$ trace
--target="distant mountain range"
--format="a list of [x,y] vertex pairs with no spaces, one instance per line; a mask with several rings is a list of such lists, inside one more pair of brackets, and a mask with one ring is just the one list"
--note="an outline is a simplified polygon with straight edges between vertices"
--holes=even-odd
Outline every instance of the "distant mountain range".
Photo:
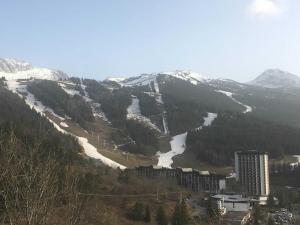
[[[26,62],[8,59],[0,59],[0,77],[4,77],[7,81],[0,81],[0,85],[6,83],[6,88],[24,98],[26,103],[48,118],[58,131],[69,133],[78,138],[88,154],[97,158],[110,165],[120,165],[131,166],[139,160],[128,161],[123,159],[122,153],[109,151],[116,148],[136,154],[143,154],[151,157],[145,158],[148,164],[154,155],[158,155],[161,166],[165,162],[180,166],[197,166],[201,162],[222,165],[228,165],[232,163],[233,151],[243,149],[257,149],[271,152],[271,157],[279,157],[284,154],[296,154],[300,146],[298,139],[300,135],[300,84],[298,76],[276,69],[265,71],[254,80],[248,83],[241,83],[228,79],[212,79],[191,71],[179,71],[144,74],[127,78],[108,78],[103,81],[70,77],[62,71],[43,68],[37,68]],[[169,142],[171,137],[175,138],[170,146]],[[99,145],[101,137],[105,144]],[[96,153],[97,149],[101,154]],[[0,121],[5,121],[4,117]]]

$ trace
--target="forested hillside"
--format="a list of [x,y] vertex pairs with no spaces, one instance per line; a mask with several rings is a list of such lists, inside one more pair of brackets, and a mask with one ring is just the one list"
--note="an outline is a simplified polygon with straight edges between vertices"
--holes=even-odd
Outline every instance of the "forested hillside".
[[187,151],[193,153],[197,156],[199,161],[217,165],[231,165],[235,151],[253,149],[270,152],[270,158],[279,158],[286,154],[299,154],[300,142],[299,138],[300,134],[300,128],[297,128],[264,121],[253,116],[234,113],[221,113],[211,126],[200,130],[194,130],[189,132],[187,138]]
[[90,122],[94,120],[91,108],[81,96],[77,95],[71,96],[64,91],[57,83],[57,82],[45,80],[36,80],[38,81],[31,82],[28,86],[28,91],[35,95],[36,98],[41,101],[44,105],[49,107],[54,110],[55,113],[62,117],[66,116],[70,117],[84,128],[87,129],[88,127],[85,122]]
[[0,128],[1,140],[9,140],[9,135],[13,134],[21,141],[25,143],[28,147],[33,148],[39,143],[39,148],[42,152],[40,153],[46,157],[51,155],[59,161],[68,161],[72,158],[76,158],[81,151],[81,148],[75,139],[69,135],[60,134],[47,119],[41,116],[33,110],[29,108],[21,98],[2,87],[0,87]]
[[86,86],[86,90],[90,97],[92,99],[96,102],[101,104],[101,108],[109,120],[116,129],[112,135],[112,139],[124,150],[134,153],[139,153],[149,155],[154,155],[158,150],[158,135],[155,131],[144,125],[133,120],[127,120],[127,109],[131,103],[132,99],[131,95],[135,94],[140,97],[140,105],[142,114],[147,115],[152,113],[156,113],[157,109],[153,107],[154,103],[152,99],[139,90],[131,88],[125,88],[109,89],[102,84],[94,80],[85,79],[83,82]]
[[[131,224],[137,221],[141,224],[155,224],[156,211],[160,205],[165,207],[170,218],[179,195],[179,189],[171,184],[137,178],[106,167],[98,166],[81,156],[81,148],[73,137],[58,132],[48,120],[28,107],[20,97],[0,86],[0,192],[0,219],[3,224],[53,225],[58,224],[64,225],[77,224]],[[157,186],[163,194],[168,193],[168,198],[162,197],[162,201],[155,201]],[[133,215],[137,212],[134,208],[136,204],[141,206],[138,220]],[[144,214],[147,206],[149,221],[144,221]],[[149,196],[144,199],[138,196]],[[132,198],[125,198],[128,194]]]
[[241,106],[222,94],[215,91],[209,86],[201,84],[195,85],[188,82],[177,79],[172,78],[160,77],[162,79],[167,79],[164,83],[163,80],[159,83],[161,91],[165,105],[168,117],[169,128],[172,134],[176,134],[184,132],[193,128],[199,127],[203,122],[203,118],[207,112],[222,112],[226,111],[237,112],[242,111],[243,108]]

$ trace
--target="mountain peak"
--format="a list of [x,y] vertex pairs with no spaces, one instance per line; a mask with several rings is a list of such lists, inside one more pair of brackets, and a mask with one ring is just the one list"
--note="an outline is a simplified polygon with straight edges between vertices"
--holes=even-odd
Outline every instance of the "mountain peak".
[[58,80],[63,79],[67,79],[68,75],[61,71],[57,70],[53,70],[45,68],[40,68],[32,66],[31,64],[27,62],[22,60],[12,59],[0,58],[0,77],[5,77],[6,80],[27,79],[34,78],[39,79]]
[[281,88],[296,87],[300,87],[300,77],[294,74],[278,69],[270,69],[266,70],[260,75],[255,79],[248,83],[253,85],[258,86],[269,88]]
[[5,59],[0,58],[0,72],[10,73],[14,73],[15,72],[28,70],[33,68],[31,64],[25,61],[21,60],[14,59],[10,59],[4,58]]

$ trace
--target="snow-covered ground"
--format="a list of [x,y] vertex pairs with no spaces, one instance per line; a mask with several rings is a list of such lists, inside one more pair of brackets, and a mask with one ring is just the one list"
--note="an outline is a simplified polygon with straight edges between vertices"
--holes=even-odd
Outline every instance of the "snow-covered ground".
[[58,70],[50,70],[52,69],[34,67],[29,63],[21,60],[11,59],[1,59],[0,57],[0,77],[5,77],[6,80],[28,79],[34,78],[38,79],[57,80],[63,79],[63,80],[68,78],[68,75]]
[[89,143],[87,139],[83,137],[77,137],[80,145],[84,148],[85,154],[90,157],[96,159],[98,159],[104,163],[104,164],[113,168],[118,168],[122,169],[122,170],[126,168],[126,167],[106,157],[99,153],[95,147]]
[[233,97],[233,93],[231,92],[219,90],[217,90],[215,91],[223,94],[230,98],[235,102],[244,107],[245,107],[245,110],[243,111],[244,115],[246,113],[248,113],[253,111],[253,108],[250,106],[244,104],[237,100]]
[[196,130],[200,130],[204,127],[206,127],[211,126],[212,122],[216,119],[218,115],[215,113],[208,112],[206,117],[202,118],[204,119],[204,121],[203,125],[197,128],[196,129]]
[[185,144],[186,142],[187,132],[185,132],[185,133],[174,136],[170,142],[171,147],[171,151],[164,153],[157,152],[158,160],[158,166],[161,166],[170,168],[173,162],[173,159],[172,159],[174,156],[182,154],[185,150],[186,146]]
[[192,71],[186,70],[175,70],[177,71],[167,72],[154,73],[146,74],[141,74],[140,76],[129,78],[131,79],[121,78],[107,78],[107,80],[118,82],[121,86],[141,86],[148,85],[156,80],[157,76],[161,75],[165,75],[171,77],[177,78],[182,80],[187,81],[195,85],[196,85],[200,82],[204,82],[209,80],[210,79],[197,73]]
[[161,131],[156,125],[152,123],[150,119],[142,115],[141,112],[139,103],[139,99],[135,96],[132,96],[132,101],[131,105],[127,108],[127,119],[131,119],[136,120],[155,130],[161,133]]
[[64,122],[60,122],[60,126],[65,127],[69,127],[68,124],[67,124]]
[[[187,132],[185,132],[185,133],[174,136],[170,142],[171,147],[171,151],[164,153],[159,152],[157,153],[158,159],[158,166],[171,167],[173,160],[172,158],[177,155],[183,154],[185,150],[186,146],[186,142]],[[210,126],[217,117],[218,115],[215,113],[208,112],[206,117],[204,117],[204,121],[203,125],[197,128],[196,129],[196,130],[200,130],[204,127],[206,127]]]
[[104,163],[104,164],[109,166],[113,168],[116,168],[125,169],[126,167],[100,154],[94,146],[90,144],[86,138],[77,136],[64,130],[62,127],[67,127],[68,125],[64,122],[64,118],[60,117],[53,112],[54,111],[49,108],[44,106],[40,101],[36,100],[35,96],[29,92],[27,90],[27,86],[15,80],[8,80],[7,83],[8,89],[17,94],[21,97],[23,97],[24,96],[19,93],[24,93],[25,95],[25,101],[27,105],[28,105],[42,115],[45,116],[45,112],[47,111],[62,121],[60,123],[61,127],[52,120],[50,118],[46,117],[53,125],[58,131],[65,134],[69,134],[73,136],[78,139],[79,143],[83,148],[85,152],[86,155],[92,158],[98,159]]

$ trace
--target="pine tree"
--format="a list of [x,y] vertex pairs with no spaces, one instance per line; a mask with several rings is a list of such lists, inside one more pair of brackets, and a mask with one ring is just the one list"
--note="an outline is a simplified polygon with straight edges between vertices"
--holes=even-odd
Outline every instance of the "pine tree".
[[275,223],[274,219],[270,216],[268,220],[268,225],[275,225]]
[[175,209],[172,219],[172,225],[182,225],[181,223],[183,222],[181,221],[182,219],[181,205],[177,203]]
[[146,208],[144,221],[147,222],[151,222],[151,214],[149,205],[147,205]]
[[187,207],[186,202],[183,200],[181,204],[181,225],[187,225],[189,220],[189,213]]
[[132,219],[136,220],[138,221],[143,220],[144,216],[144,205],[142,203],[138,202],[137,201],[133,209],[132,214]]
[[268,209],[273,209],[275,207],[275,203],[274,198],[272,194],[271,193],[268,197],[267,202],[267,206],[270,208]]
[[253,215],[252,214],[253,218],[253,224],[256,225],[261,225],[263,221],[264,217],[263,213],[260,206],[258,205],[257,204],[254,208]]
[[158,225],[168,225],[168,220],[165,214],[164,208],[161,206],[160,206],[157,211],[156,217],[156,221]]
[[207,203],[207,207],[206,210],[207,216],[210,221],[214,221],[218,222],[220,219],[220,214],[218,209],[214,208],[212,204],[211,199],[209,199]]

